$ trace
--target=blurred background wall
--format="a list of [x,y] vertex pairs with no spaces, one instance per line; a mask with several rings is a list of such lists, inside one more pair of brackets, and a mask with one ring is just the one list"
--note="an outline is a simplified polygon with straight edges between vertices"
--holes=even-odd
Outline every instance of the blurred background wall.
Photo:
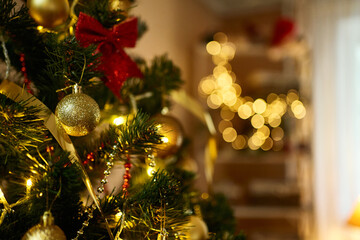
[[[360,239],[355,228],[347,224],[360,192],[360,165],[358,148],[360,132],[358,125],[360,119],[359,76],[360,10],[358,1],[324,0],[169,0],[139,0],[133,14],[141,17],[148,25],[150,31],[144,35],[133,52],[150,60],[155,55],[166,53],[181,69],[187,93],[196,99],[211,115],[218,131],[219,155],[215,167],[213,190],[227,195],[234,209],[238,224],[238,229],[246,232],[249,239],[308,239],[327,240]],[[226,69],[232,73],[232,86],[238,85],[242,89],[236,93],[240,105],[248,104],[251,108],[251,115],[240,117],[243,112],[212,102],[208,86],[217,81],[215,67],[219,65],[214,54],[206,46],[213,40],[222,46],[231,46],[235,55],[228,59]],[[190,167],[198,171],[198,185],[204,192],[208,191],[206,180],[203,150],[208,134],[205,126],[187,110],[175,104],[171,113],[180,117],[187,134],[197,135],[197,140],[191,145],[196,157]],[[276,98],[286,106],[279,125],[270,123],[269,117],[255,110],[254,103],[259,99],[265,100],[268,110]],[[251,138],[260,128],[252,120],[255,115],[265,116],[263,125],[268,127],[272,145],[252,145]],[[226,44],[215,37],[217,32],[222,32],[227,37]],[[236,131],[235,139],[225,132]],[[281,136],[271,133],[275,128]]]

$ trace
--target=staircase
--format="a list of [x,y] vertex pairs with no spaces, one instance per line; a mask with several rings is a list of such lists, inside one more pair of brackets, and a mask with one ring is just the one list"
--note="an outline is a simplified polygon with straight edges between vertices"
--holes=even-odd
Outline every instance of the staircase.
[[305,196],[307,192],[301,179],[303,174],[300,159],[292,153],[288,152],[256,152],[246,151],[234,153],[234,149],[221,150],[221,154],[215,166],[214,187],[215,192],[223,192],[228,198],[233,209],[237,222],[237,231],[241,230],[245,232],[248,240],[304,240],[309,233],[311,214],[310,203],[307,203],[308,196]]

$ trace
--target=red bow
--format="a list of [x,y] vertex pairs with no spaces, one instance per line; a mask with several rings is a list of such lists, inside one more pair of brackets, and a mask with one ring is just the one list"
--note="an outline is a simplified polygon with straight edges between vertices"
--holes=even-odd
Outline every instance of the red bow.
[[77,24],[75,35],[78,40],[83,47],[86,47],[92,44],[98,44],[98,50],[102,53],[100,70],[104,72],[106,77],[104,80],[106,86],[118,97],[120,98],[120,89],[128,77],[144,77],[134,61],[133,62],[123,49],[125,47],[134,47],[137,39],[137,18],[131,18],[115,26],[111,29],[107,29],[102,26],[102,24],[92,17],[83,13],[80,13]]

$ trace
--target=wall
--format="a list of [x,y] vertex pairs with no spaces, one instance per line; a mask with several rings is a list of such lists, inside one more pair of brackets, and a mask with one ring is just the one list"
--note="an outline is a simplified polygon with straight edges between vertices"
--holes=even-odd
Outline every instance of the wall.
[[193,0],[184,0],[180,1],[176,0],[138,0],[138,5],[132,12],[134,15],[139,16],[147,23],[149,30],[138,43],[134,52],[144,57],[148,60],[152,59],[156,55],[167,53],[170,58],[181,68],[184,80],[187,82],[188,89],[192,87],[190,83],[192,80],[192,60],[193,54],[192,52],[194,45],[200,41],[204,35],[215,30],[218,24],[217,18],[201,4]]

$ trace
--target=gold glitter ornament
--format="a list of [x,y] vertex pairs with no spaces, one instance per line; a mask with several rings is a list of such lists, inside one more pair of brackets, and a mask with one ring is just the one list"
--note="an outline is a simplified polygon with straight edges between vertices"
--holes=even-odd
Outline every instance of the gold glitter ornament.
[[165,158],[174,154],[178,151],[183,141],[183,130],[181,125],[177,119],[173,117],[166,115],[162,115],[160,114],[153,117],[153,119],[156,125],[157,123],[158,133],[163,136],[161,137],[162,143],[155,150],[156,155],[161,158]]
[[62,24],[66,21],[69,16],[69,4],[68,0],[28,0],[27,5],[29,9],[29,13],[38,24],[47,28],[53,28]]
[[84,136],[90,133],[98,124],[100,120],[100,110],[98,105],[94,99],[87,95],[80,92],[80,86],[74,86],[73,93],[66,96],[59,102],[56,108],[55,113],[57,119],[57,123],[61,124],[67,134],[73,136]]
[[22,240],[66,240],[66,237],[63,231],[56,225],[54,225],[54,219],[52,216],[51,212],[47,211],[46,211],[41,218],[40,223],[37,225],[29,229],[22,238]]
[[190,217],[190,221],[189,222],[186,226],[189,230],[187,236],[188,234],[188,239],[193,240],[204,240],[208,239],[208,228],[206,224],[203,220],[203,219],[197,216],[194,215]]

